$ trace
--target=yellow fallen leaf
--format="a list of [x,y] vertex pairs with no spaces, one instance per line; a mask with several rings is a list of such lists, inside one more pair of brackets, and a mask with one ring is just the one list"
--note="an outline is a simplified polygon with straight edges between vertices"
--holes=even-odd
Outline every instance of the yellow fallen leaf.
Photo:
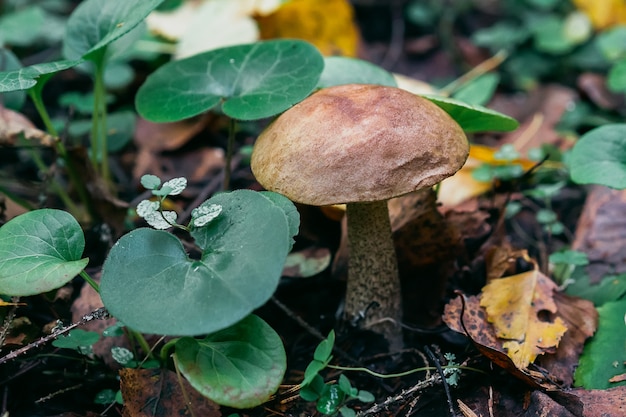
[[620,24],[626,23],[626,2],[623,0],[573,0],[574,5],[588,16],[595,28],[600,30]]
[[537,356],[557,347],[560,340],[567,328],[562,320],[558,317],[553,321],[547,321],[540,319],[539,315],[548,312],[553,314],[557,312],[557,308],[553,298],[553,294],[556,288],[556,284],[537,270],[533,270],[505,278],[493,280],[483,288],[480,305],[487,311],[488,321],[493,324],[497,337],[506,340],[502,346],[507,349],[507,354],[514,362],[518,368],[523,369],[533,362]]
[[284,4],[280,8],[270,15],[257,17],[262,39],[283,38],[294,38],[306,40],[313,44],[325,55],[339,55],[353,57],[357,56],[358,36],[358,31],[354,21],[354,11],[348,0],[292,0]]
[[528,159],[522,158],[511,160],[505,160],[497,159],[495,156],[499,149],[482,145],[474,145],[470,145],[470,151],[468,159],[462,169],[453,176],[446,179],[441,183],[438,194],[439,201],[444,205],[452,207],[472,198],[483,194],[492,188],[492,182],[478,181],[473,176],[473,171],[484,164],[496,166],[511,165],[511,164],[520,165],[524,171],[531,169],[536,163]]

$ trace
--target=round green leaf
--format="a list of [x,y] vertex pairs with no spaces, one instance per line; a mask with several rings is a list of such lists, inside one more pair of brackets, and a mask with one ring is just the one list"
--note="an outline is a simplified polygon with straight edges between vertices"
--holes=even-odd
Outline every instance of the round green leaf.
[[187,337],[180,339],[176,344],[175,356],[181,372],[195,389],[207,397],[219,404],[237,408],[250,408],[263,403],[278,389],[286,369],[286,355],[280,338],[272,328],[257,316],[250,315],[231,327],[199,340]]
[[479,105],[472,105],[450,98],[436,96],[424,95],[423,97],[429,100],[440,107],[450,115],[462,128],[465,132],[494,131],[510,131],[515,129],[520,125],[517,121],[511,117]]
[[6,295],[25,296],[43,293],[61,287],[81,272],[88,263],[88,259],[80,259],[84,249],[84,235],[78,222],[67,212],[51,209],[42,209],[26,213],[11,220],[0,228],[0,293]]
[[626,373],[626,365],[624,364],[626,340],[626,329],[624,318],[626,311],[626,300],[607,303],[597,309],[599,314],[598,330],[594,336],[585,346],[575,373],[575,381],[576,385],[582,386],[586,389],[605,389],[626,384],[626,381],[611,383],[610,378]]
[[46,14],[42,8],[38,6],[28,6],[19,10],[3,15],[0,19],[0,43],[23,47],[32,45],[38,38],[41,34],[41,30],[46,18]]
[[573,181],[580,184],[598,184],[618,189],[626,189],[626,124],[608,124],[592,130],[581,137],[572,149],[568,163],[571,176]]
[[192,235],[203,252],[200,260],[189,259],[179,239],[166,232],[143,228],[133,231],[121,238],[111,251],[103,266],[101,296],[110,313],[130,327],[145,333],[176,335],[197,335],[211,333],[232,325],[266,302],[277,286],[292,237],[284,211],[260,194],[248,189],[215,195],[208,203],[222,206],[222,213],[205,226],[192,229]]
[[78,5],[68,20],[66,30],[63,47],[63,55],[69,59],[77,59],[81,57],[88,59],[100,50],[130,31],[135,27],[153,10],[164,0],[86,0]]
[[0,92],[5,92],[23,90],[27,90],[35,86],[38,81],[47,81],[54,73],[71,68],[80,64],[83,60],[63,60],[53,62],[38,64],[12,71],[0,72]]
[[324,68],[317,86],[317,88],[325,88],[338,85],[349,84],[375,84],[394,87],[397,87],[397,83],[392,75],[380,67],[369,62],[359,59],[344,57],[328,57],[324,59]]
[[[0,48],[0,71],[17,71],[22,67],[19,60],[12,51],[4,48]],[[1,97],[4,107],[17,111],[20,110],[24,103],[27,95],[22,91],[14,91],[12,92],[4,93]]]
[[222,103],[222,112],[233,118],[243,120],[254,120],[278,114],[306,97],[316,86],[323,67],[323,59],[315,47],[306,42],[297,40],[274,40],[217,49],[166,64],[153,73],[140,88],[136,97],[136,109],[144,118],[157,122],[168,122],[188,118],[206,111]]
[[609,72],[607,82],[607,87],[612,91],[617,93],[621,93],[626,92],[626,59],[622,59],[612,66]]

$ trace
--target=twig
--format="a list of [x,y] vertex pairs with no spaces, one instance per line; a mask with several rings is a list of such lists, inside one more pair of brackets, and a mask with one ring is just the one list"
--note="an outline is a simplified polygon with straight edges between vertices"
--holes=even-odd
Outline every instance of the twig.
[[94,320],[99,320],[106,319],[110,317],[107,310],[103,307],[101,307],[82,317],[79,321],[61,329],[55,330],[49,335],[41,338],[21,348],[11,352],[0,359],[0,365],[14,359],[32,349],[40,346],[70,331],[77,327]]
[[16,312],[19,302],[19,297],[12,297],[11,301],[13,304],[11,308],[6,316],[4,321],[0,330],[0,346],[1,348],[4,344],[8,333],[11,328]]
[[446,380],[444,372],[439,361],[432,351],[428,346],[423,346],[426,353],[434,363],[441,378],[443,386],[444,386],[444,390],[446,394],[449,410],[450,417],[455,417],[454,407],[450,391],[449,386]]
[[423,380],[419,382],[411,388],[402,391],[397,395],[388,398],[382,402],[374,405],[368,409],[357,413],[357,417],[377,416],[382,411],[388,408],[394,404],[406,401],[406,398],[410,396],[416,392],[433,385],[440,381],[440,376],[437,374]]

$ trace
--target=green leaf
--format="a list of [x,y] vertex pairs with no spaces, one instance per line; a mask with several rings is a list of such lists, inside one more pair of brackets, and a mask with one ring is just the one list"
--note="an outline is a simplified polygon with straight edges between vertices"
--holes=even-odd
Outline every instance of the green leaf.
[[582,266],[589,264],[589,260],[586,253],[578,251],[572,250],[565,250],[553,253],[549,257],[550,263],[557,264],[564,264]]
[[626,26],[620,25],[602,32],[596,37],[596,43],[603,56],[610,61],[616,61],[622,58],[626,57]]
[[52,345],[59,348],[78,349],[82,347],[86,347],[91,346],[97,342],[100,338],[100,335],[96,332],[91,331],[87,331],[80,329],[71,330],[67,336],[61,336],[52,342]]
[[530,35],[530,33],[526,27],[509,22],[501,22],[487,28],[475,31],[472,36],[473,42],[478,46],[490,48],[491,51],[496,52],[505,49],[509,50],[514,48],[519,44],[523,43]]
[[180,339],[176,344],[175,356],[181,372],[195,389],[218,404],[239,408],[250,408],[263,403],[278,389],[286,369],[286,355],[280,338],[268,324],[256,316],[250,315],[233,326],[199,340],[188,337]]
[[626,274],[605,276],[598,284],[591,284],[589,277],[582,268],[578,268],[573,271],[572,279],[574,282],[568,285],[566,289],[566,293],[573,296],[584,298],[593,302],[595,306],[600,306],[608,302],[617,301],[626,297]]
[[598,184],[618,189],[626,189],[626,124],[608,124],[592,130],[583,135],[577,142],[571,152],[568,162],[571,177],[574,182],[581,184]]
[[22,90],[27,90],[35,86],[38,81],[45,82],[55,73],[71,68],[81,63],[83,60],[63,60],[53,62],[38,64],[12,71],[0,72],[0,92],[6,92]]
[[153,10],[164,0],[86,0],[78,5],[68,20],[63,45],[63,53],[66,58],[71,59],[85,58],[89,60],[96,56],[100,50],[127,33],[139,24]]
[[582,386],[586,389],[605,389],[613,387],[626,385],[626,381],[614,383],[609,382],[609,378],[626,373],[626,366],[624,362],[626,355],[625,351],[626,341],[626,326],[624,320],[626,309],[626,300],[607,303],[598,308],[599,318],[598,330],[594,336],[585,346],[575,373],[575,381],[576,385]]
[[223,112],[234,119],[253,120],[273,116],[287,109],[307,96],[315,88],[323,67],[323,59],[315,47],[306,42],[297,40],[273,40],[217,49],[166,64],[153,73],[140,88],[136,97],[136,108],[144,118],[157,122],[175,121],[191,117],[209,110],[221,103]]
[[323,391],[325,386],[324,379],[320,375],[316,374],[315,375],[310,382],[305,384],[304,381],[301,385],[300,396],[306,401],[317,401]]
[[[274,204],[283,211],[287,219],[289,227],[289,232],[291,236],[295,236],[298,234],[300,222],[300,215],[297,209],[293,203],[286,197],[278,193],[267,191],[263,191],[259,193],[267,198]],[[292,247],[294,242],[292,239]]]
[[[13,52],[4,48],[0,48],[0,71],[18,71],[22,66],[20,62]],[[2,94],[1,98],[4,105],[7,108],[18,111],[22,108],[26,98],[26,94],[22,91],[14,91]]]
[[345,397],[345,394],[336,383],[331,385],[326,385],[317,402],[316,407],[319,412],[325,414],[332,415],[336,413],[343,402]]
[[32,45],[39,37],[46,17],[43,9],[37,6],[29,6],[8,14],[3,15],[0,19],[0,44],[6,44],[24,47]]
[[626,59],[622,59],[615,64],[609,71],[607,81],[607,87],[612,91],[617,93],[621,93],[626,92]]
[[304,373],[304,377],[302,385],[308,385],[312,383],[322,370],[326,367],[327,363],[316,360],[312,360],[307,366]]
[[112,249],[103,267],[101,287],[101,298],[111,314],[130,327],[145,333],[192,336],[214,332],[232,325],[266,302],[273,293],[280,278],[283,265],[290,247],[292,236],[284,211],[260,194],[249,190],[240,190],[229,193],[221,193],[208,200],[208,204],[222,205],[222,212],[208,224],[199,228],[192,228],[191,234],[202,251],[201,260],[189,259],[180,240],[167,232],[143,228],[137,229],[122,237]]
[[317,86],[317,88],[325,88],[338,85],[349,84],[375,84],[394,87],[398,87],[394,78],[390,73],[378,66],[366,61],[358,59],[345,57],[326,57],[324,60],[324,68]]
[[491,99],[497,87],[501,77],[496,73],[487,73],[477,78],[457,91],[453,96],[454,99],[462,101],[469,104],[482,105],[488,103]]
[[12,219],[0,228],[0,293],[6,295],[25,296],[43,293],[61,287],[81,272],[87,265],[88,259],[81,259],[85,244],[82,229],[76,220],[67,212],[51,209],[42,209],[29,212]]
[[314,359],[323,362],[327,362],[330,360],[335,340],[335,335],[334,330],[331,330],[328,337],[318,344],[314,353]]
[[481,106],[468,104],[454,99],[437,96],[424,95],[423,97],[431,101],[440,107],[445,111],[467,132],[492,131],[510,131],[515,129],[520,125],[516,120],[508,116],[490,109]]
[[549,15],[547,16],[542,16],[541,19],[533,18],[534,30],[534,38],[535,48],[540,51],[551,54],[558,55],[564,54],[570,52],[576,44],[566,36],[563,17],[555,15]]

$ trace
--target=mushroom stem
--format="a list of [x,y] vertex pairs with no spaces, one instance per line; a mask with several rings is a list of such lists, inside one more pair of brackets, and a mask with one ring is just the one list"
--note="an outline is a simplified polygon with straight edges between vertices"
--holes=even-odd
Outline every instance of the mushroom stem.
[[[387,201],[347,203],[348,238],[350,251],[345,311],[345,318],[351,322],[358,322],[361,327],[369,329],[385,336],[392,350],[402,348],[402,334],[400,324],[402,314],[400,285],[396,254],[392,237]],[[359,317],[364,319],[359,322]]]

